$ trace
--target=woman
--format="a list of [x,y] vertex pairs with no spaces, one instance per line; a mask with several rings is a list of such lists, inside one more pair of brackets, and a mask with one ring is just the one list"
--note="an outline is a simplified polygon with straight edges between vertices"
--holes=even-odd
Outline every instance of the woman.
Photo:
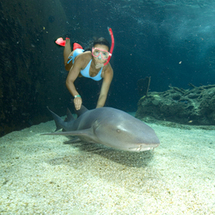
[[65,42],[61,37],[55,42],[59,45],[65,46],[64,51],[64,61],[65,69],[69,72],[66,81],[66,85],[69,91],[74,97],[74,103],[76,110],[80,110],[82,103],[82,99],[75,86],[74,83],[78,76],[81,77],[85,77],[90,78],[96,81],[103,79],[102,85],[101,89],[96,108],[103,107],[105,103],[109,89],[113,76],[113,70],[109,62],[110,58],[111,58],[114,45],[114,40],[112,31],[109,27],[109,32],[111,36],[112,42],[111,49],[108,41],[104,38],[100,38],[94,41],[93,45],[92,50],[88,51],[84,51],[80,45],[76,43],[73,44],[73,51],[71,51],[70,39],[67,37]]

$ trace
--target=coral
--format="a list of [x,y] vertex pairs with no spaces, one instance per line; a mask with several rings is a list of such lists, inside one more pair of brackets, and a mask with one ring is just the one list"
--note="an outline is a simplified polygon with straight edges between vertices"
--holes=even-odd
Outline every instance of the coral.
[[187,89],[187,90],[174,87],[170,87],[170,89],[164,92],[152,92],[148,93],[148,95],[141,98],[138,103],[138,109],[136,113],[136,117],[141,118],[148,117],[150,116],[156,119],[169,121],[187,124],[191,124],[200,125],[198,124],[207,125],[215,125],[215,85],[210,85],[197,87],[191,84],[192,89]]

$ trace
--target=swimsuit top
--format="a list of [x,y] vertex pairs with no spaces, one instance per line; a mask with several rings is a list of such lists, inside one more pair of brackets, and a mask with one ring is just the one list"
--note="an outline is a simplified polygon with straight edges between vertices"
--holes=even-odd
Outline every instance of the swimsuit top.
[[90,78],[96,81],[100,81],[102,79],[101,75],[103,67],[102,67],[96,76],[92,77],[89,75],[90,66],[92,61],[92,59],[91,59],[88,64],[85,68],[86,69],[81,70],[80,72],[83,77]]

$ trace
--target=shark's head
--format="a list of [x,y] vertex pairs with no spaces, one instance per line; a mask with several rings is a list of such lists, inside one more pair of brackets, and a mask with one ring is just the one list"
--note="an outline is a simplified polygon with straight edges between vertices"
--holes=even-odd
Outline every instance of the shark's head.
[[111,147],[121,150],[130,151],[145,151],[153,149],[158,146],[160,142],[158,138],[153,129],[141,121],[124,112],[119,110],[113,109],[113,111],[110,111],[107,117],[103,117],[102,120],[98,119],[94,122],[93,128],[95,136],[97,137],[99,142],[101,142],[105,145]]

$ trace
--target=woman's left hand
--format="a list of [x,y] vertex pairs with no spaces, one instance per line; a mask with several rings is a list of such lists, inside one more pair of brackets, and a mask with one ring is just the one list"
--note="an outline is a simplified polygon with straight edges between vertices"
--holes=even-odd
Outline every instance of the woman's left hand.
[[82,98],[81,97],[77,97],[73,99],[75,100],[74,101],[75,109],[78,110],[81,108],[82,102]]

